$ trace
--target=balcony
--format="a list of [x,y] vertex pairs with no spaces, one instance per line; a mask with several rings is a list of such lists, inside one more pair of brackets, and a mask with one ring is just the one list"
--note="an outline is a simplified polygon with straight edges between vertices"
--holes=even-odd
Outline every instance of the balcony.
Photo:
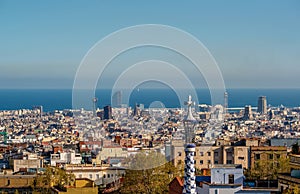
[[292,168],[296,169],[300,169],[300,155],[290,155],[290,164]]
[[295,184],[300,185],[300,178],[297,178],[293,177],[289,174],[279,174],[278,177],[278,182],[284,184],[291,184],[291,183]]

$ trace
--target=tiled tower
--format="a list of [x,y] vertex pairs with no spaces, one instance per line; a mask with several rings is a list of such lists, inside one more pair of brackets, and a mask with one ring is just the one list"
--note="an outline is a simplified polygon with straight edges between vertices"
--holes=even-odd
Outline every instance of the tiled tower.
[[189,98],[186,104],[188,107],[188,112],[186,117],[184,120],[185,134],[186,138],[185,147],[185,167],[184,184],[184,188],[183,193],[188,194],[196,194],[195,172],[195,168],[194,166],[195,162],[194,159],[195,151],[195,147],[196,147],[194,143],[192,143],[192,138],[194,133],[194,129],[197,122],[195,118],[193,117],[192,112],[192,105],[194,104],[190,95]]

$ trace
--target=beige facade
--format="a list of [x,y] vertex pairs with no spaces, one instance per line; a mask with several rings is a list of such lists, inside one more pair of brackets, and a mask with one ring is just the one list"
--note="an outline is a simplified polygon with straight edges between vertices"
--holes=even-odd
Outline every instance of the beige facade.
[[246,146],[235,146],[234,149],[234,156],[233,158],[234,164],[241,164],[243,168],[247,169],[250,168],[250,147]]
[[31,193],[32,191],[31,186],[35,177],[35,175],[1,175],[0,178],[0,192],[3,193],[15,193],[15,192],[17,189],[19,193]]
[[250,149],[251,155],[251,168],[255,169],[255,166],[257,162],[264,160],[273,161],[274,163],[278,163],[279,159],[282,158],[286,158],[287,156],[287,147],[283,146],[254,146],[256,147],[251,147],[251,151]]
[[[249,147],[245,146],[197,146],[194,158],[195,162],[195,167],[199,169],[202,169],[209,168],[213,165],[218,164],[240,164],[245,168],[249,168],[250,160],[249,149],[250,151]],[[171,158],[172,158],[175,165],[182,164],[184,163],[185,155],[184,149],[183,145],[176,142],[175,145],[172,141],[171,152]]]
[[[214,164],[223,164],[223,147],[221,146],[197,146],[196,149],[194,160],[195,160],[195,167],[199,169],[208,168],[209,168]],[[174,164],[177,165],[181,163],[184,163],[185,156],[184,147],[182,146],[172,146],[172,158],[174,158]]]
[[127,157],[127,153],[129,153],[121,147],[116,147],[110,146],[112,147],[103,147],[98,154],[96,158],[96,159],[93,160],[93,163],[97,164],[101,164],[101,161],[108,159],[110,157]]
[[85,164],[87,165],[66,165],[65,167],[66,171],[74,174],[76,178],[80,179],[84,178],[89,179],[93,181],[97,184],[107,184],[112,182],[125,175],[125,169],[116,167],[109,167],[109,165],[106,166],[102,165],[89,165]]
[[279,174],[278,179],[278,188],[281,193],[282,193],[289,190],[290,189],[294,190],[294,189],[298,188],[299,191],[300,187],[300,178],[299,174],[300,168],[300,155],[289,155],[290,161],[290,165],[291,169],[290,173],[285,173]]
[[30,169],[30,168],[34,169],[38,169],[43,167],[43,159],[42,159],[38,157],[25,157],[22,159],[17,159],[13,160],[14,172],[16,172],[20,171],[21,167],[23,169]]
[[260,140],[261,139],[254,138],[250,138],[245,140],[246,142],[246,146],[259,146]]

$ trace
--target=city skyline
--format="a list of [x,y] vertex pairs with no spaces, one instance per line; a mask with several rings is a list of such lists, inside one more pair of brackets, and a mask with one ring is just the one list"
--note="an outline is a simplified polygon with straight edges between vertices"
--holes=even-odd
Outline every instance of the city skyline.
[[272,194],[298,194],[300,187],[300,87],[299,83],[300,39],[300,1],[265,0],[197,1],[117,1],[81,0],[67,1],[55,0],[37,1],[0,0],[0,103],[0,193],[70,194],[77,193],[99,194],[106,193],[233,194],[241,193]]
[[[0,22],[3,27],[0,39],[0,64],[1,68],[0,77],[0,88],[12,89],[17,88],[52,88],[56,89],[63,88],[72,88],[76,71],[83,57],[94,44],[109,34],[125,27],[142,24],[160,24],[169,25],[183,30],[193,35],[204,44],[215,58],[223,76],[227,88],[298,88],[299,56],[297,52],[300,48],[300,28],[297,24],[300,14],[296,11],[300,4],[296,1],[284,2],[280,1],[222,2],[217,1],[209,2],[199,2],[181,3],[168,1],[164,2],[146,3],[135,1],[130,3],[120,2],[116,3],[89,1],[91,2],[76,1],[71,4],[66,2],[54,1],[43,3],[36,1],[23,2],[7,1],[0,1]],[[108,80],[111,74],[107,74]]]

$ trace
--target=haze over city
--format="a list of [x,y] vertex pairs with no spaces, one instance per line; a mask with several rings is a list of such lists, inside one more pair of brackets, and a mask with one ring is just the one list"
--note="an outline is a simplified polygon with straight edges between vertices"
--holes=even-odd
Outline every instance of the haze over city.
[[[215,58],[223,75],[225,83],[227,88],[299,88],[300,34],[299,20],[300,16],[299,9],[300,5],[299,1],[227,1],[191,1],[187,2],[161,1],[148,2],[132,1],[128,2],[118,1],[91,1],[87,2],[81,1],[64,2],[60,1],[52,1],[48,3],[37,1],[9,1],[1,0],[0,5],[0,21],[1,25],[0,48],[0,88],[72,88],[74,78],[78,67],[82,59],[92,46],[107,35],[122,28],[142,24],[160,24],[169,25],[183,30],[193,35],[203,43]],[[113,68],[117,68],[120,63]]]

